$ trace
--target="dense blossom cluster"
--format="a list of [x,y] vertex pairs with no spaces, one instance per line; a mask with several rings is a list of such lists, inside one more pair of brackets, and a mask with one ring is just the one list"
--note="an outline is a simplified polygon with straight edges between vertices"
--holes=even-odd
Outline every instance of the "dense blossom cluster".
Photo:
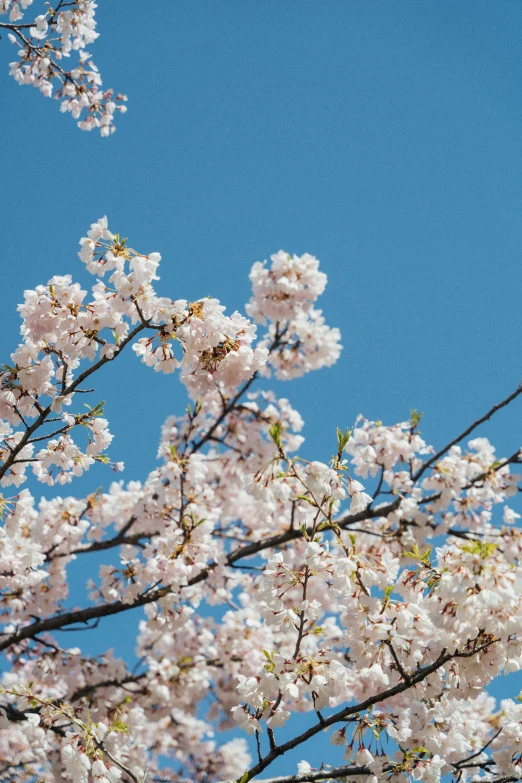
[[[54,97],[61,101],[60,110],[71,114],[81,129],[88,130],[99,128],[102,136],[108,136],[115,131],[114,118],[116,112],[126,112],[126,96],[114,93],[113,89],[103,90],[101,77],[87,49],[100,35],[96,30],[95,10],[97,6],[93,0],[75,0],[68,2],[61,0],[53,7],[50,3],[37,1],[40,13],[34,16],[33,0],[0,0],[0,15],[8,15],[9,22],[0,22],[0,26],[9,30],[8,37],[11,43],[18,47],[18,59],[10,64],[10,73],[18,83],[35,86],[45,97]],[[77,61],[71,66],[66,66],[70,58],[77,56]],[[29,23],[24,12],[29,9],[33,21]]]
[[[286,379],[335,362],[340,351],[338,330],[327,327],[315,303],[327,284],[316,258],[279,253],[252,268],[253,295],[246,312],[256,323],[236,312],[228,315],[217,299],[172,300],[155,292],[160,255],[136,253],[102,218],[81,241],[80,259],[97,279],[90,295],[66,275],[28,292],[20,309],[22,342],[0,374],[1,484],[21,488],[29,468],[43,484],[67,484],[97,461],[122,470],[107,454],[111,438],[101,402],[82,405],[92,376],[129,346],[146,365],[165,373],[177,372],[191,399],[184,416],[167,418],[161,433],[158,462],[145,481],[119,481],[84,498],[57,496],[37,502],[27,488],[11,489],[1,500],[3,523],[0,533],[1,648],[9,659],[0,686],[0,776],[1,780],[95,783],[160,781],[211,783],[257,779],[286,750],[304,745],[295,781],[328,779],[329,767],[308,752],[304,741],[326,730],[341,754],[331,777],[377,781],[416,779],[436,783],[446,774],[458,781],[508,781],[522,778],[522,706],[512,698],[497,703],[485,690],[495,677],[522,669],[522,535],[513,501],[520,477],[510,470],[520,452],[500,459],[486,437],[465,438],[475,426],[437,452],[419,432],[419,414],[392,426],[359,417],[352,429],[332,434],[329,462],[301,457],[303,421],[287,400],[254,388],[254,381],[271,373]],[[63,645],[58,630],[96,623],[139,606],[142,610],[136,641],[139,664],[132,670],[109,650],[94,655]],[[69,572],[92,552],[111,554],[89,581],[90,601],[82,609],[66,610]],[[218,743],[217,731],[234,728],[234,738]],[[281,726],[293,727],[292,740],[281,741]],[[310,713],[306,730],[295,715]]]
[[[339,357],[341,351],[339,330],[327,326],[320,310],[314,309],[313,305],[326,286],[326,275],[319,270],[319,261],[308,253],[299,258],[280,251],[271,257],[271,268],[260,262],[255,263],[250,274],[254,295],[246,307],[247,312],[257,323],[268,324],[267,333],[263,343],[267,348],[272,346],[270,364],[279,379],[290,379],[298,377],[309,371],[334,364]],[[277,339],[282,333],[285,341]],[[268,367],[264,375],[271,375]]]

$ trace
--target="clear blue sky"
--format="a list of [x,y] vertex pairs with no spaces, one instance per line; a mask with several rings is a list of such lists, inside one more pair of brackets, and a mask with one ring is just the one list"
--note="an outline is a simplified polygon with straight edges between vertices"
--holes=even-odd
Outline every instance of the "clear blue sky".
[[[103,214],[138,249],[163,253],[159,291],[174,298],[213,294],[233,309],[241,309],[249,295],[248,272],[252,263],[279,249],[317,254],[331,281],[321,303],[330,324],[341,327],[345,349],[338,365],[277,389],[304,414],[307,454],[327,460],[331,453],[335,426],[349,426],[358,413],[390,423],[407,417],[412,406],[424,412],[423,434],[439,446],[516,386],[520,377],[522,198],[522,5],[519,1],[391,0],[383,2],[235,0],[176,3],[103,0],[98,11],[100,38],[90,49],[106,84],[129,94],[128,111],[109,140],[79,131],[54,103],[9,79],[6,72],[15,50],[4,39],[0,43],[0,105],[3,141],[0,220],[4,306],[0,339],[4,360],[16,344],[19,325],[15,311],[24,289],[45,282],[53,274],[71,273],[85,285],[93,282],[76,258],[77,242],[91,222]],[[174,376],[160,378],[130,356],[108,370],[98,384],[116,437],[110,453],[127,464],[126,478],[143,478],[154,465],[160,425],[166,414],[183,411],[184,395]],[[521,443],[520,403],[485,430],[507,455]],[[131,647],[123,639],[124,619],[105,626],[104,640],[126,655]],[[84,493],[112,477],[98,472],[74,489]]]

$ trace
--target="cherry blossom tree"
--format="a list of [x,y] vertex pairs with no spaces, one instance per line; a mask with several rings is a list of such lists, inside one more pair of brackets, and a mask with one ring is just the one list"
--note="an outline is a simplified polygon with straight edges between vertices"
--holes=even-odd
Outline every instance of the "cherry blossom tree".
[[[522,778],[522,702],[515,698],[497,702],[486,690],[496,678],[522,668],[522,534],[513,500],[521,477],[511,469],[522,460],[519,443],[508,456],[499,456],[479,427],[522,394],[521,385],[444,445],[430,446],[422,437],[418,412],[396,425],[359,418],[345,429],[346,410],[338,409],[342,429],[324,435],[333,456],[328,463],[301,457],[303,420],[287,399],[270,392],[270,377],[289,380],[336,363],[341,350],[339,329],[328,326],[317,303],[328,282],[316,258],[279,252],[251,269],[252,296],[244,314],[227,312],[217,299],[175,300],[156,292],[160,254],[138,252],[102,218],[81,238],[80,260],[96,279],[90,294],[69,276],[57,276],[25,294],[20,307],[22,341],[0,372],[0,594],[2,673],[0,680],[0,781],[102,783],[246,783],[252,779],[286,783],[336,780],[401,781],[506,783]],[[107,137],[126,97],[100,91],[101,79],[85,48],[97,38],[92,0],[42,4],[41,13],[26,20],[34,0],[0,0],[10,40],[18,46],[20,59],[10,66],[15,79],[56,97],[84,130],[96,127]],[[157,372],[177,374],[189,397],[185,414],[166,418],[159,440],[158,461],[144,482],[118,479],[84,498],[65,494],[65,487],[98,462],[119,474],[124,464],[111,460],[109,423],[92,383],[126,350]],[[96,655],[63,644],[62,631],[92,628],[139,607],[142,616],[135,641],[139,662],[134,668],[108,650]],[[89,583],[90,599],[82,608],[68,609],[71,573],[92,552],[106,553],[107,561]],[[310,755],[310,741],[324,732],[345,758],[339,766]],[[303,758],[293,775],[275,777],[273,762],[298,747]],[[25,485],[30,475],[47,486],[64,485],[63,496],[37,500]],[[63,61],[77,51],[78,63],[67,71]],[[234,739],[217,741],[220,732],[234,728]]]
[[[126,95],[117,94],[111,89],[101,90],[102,81],[98,70],[86,48],[92,44],[100,34],[96,31],[95,10],[97,6],[93,0],[59,0],[55,6],[48,2],[35,1],[41,13],[34,15],[33,0],[0,0],[0,17],[8,15],[9,22],[0,21],[0,28],[8,31],[8,40],[18,48],[18,59],[10,64],[10,73],[19,84],[33,85],[46,97],[54,97],[61,101],[60,108],[61,112],[70,112],[80,128],[84,130],[99,128],[102,136],[108,136],[115,131],[114,116],[117,111],[126,112]],[[72,56],[76,61],[67,69],[65,64]]]
[[[495,679],[522,666],[522,535],[510,500],[517,494],[519,445],[505,458],[476,429],[522,393],[520,386],[441,448],[426,444],[419,430],[420,414],[391,426],[359,417],[353,427],[328,434],[333,459],[327,464],[300,457],[302,418],[289,402],[265,390],[271,376],[287,380],[335,363],[341,351],[339,329],[329,327],[316,304],[327,282],[316,258],[278,253],[251,268],[252,296],[244,314],[227,312],[217,299],[173,300],[155,292],[160,254],[137,252],[101,218],[81,241],[80,259],[96,280],[90,295],[66,275],[26,292],[20,307],[22,341],[0,373],[2,524],[0,535],[1,647],[7,661],[0,687],[0,766],[1,781],[188,782],[271,780],[271,764],[288,751],[300,747],[303,760],[293,775],[276,778],[281,783],[335,780],[421,780],[432,783],[449,774],[456,783],[472,780],[507,783],[522,777],[522,704],[509,698],[498,704],[485,688]],[[177,373],[190,399],[184,415],[167,417],[161,433],[157,464],[144,483],[118,480],[84,498],[67,495],[37,501],[24,485],[29,471],[43,484],[67,485],[98,461],[119,472],[124,465],[111,461],[109,424],[91,383],[128,348],[156,372]],[[133,669],[109,652],[94,656],[62,644],[61,630],[92,626],[139,607],[145,612],[136,637],[139,665]],[[119,565],[105,564],[90,584],[91,602],[82,608],[66,609],[69,574],[87,553],[117,551]],[[322,732],[344,749],[344,763],[336,767],[307,756],[308,741]],[[241,736],[219,743],[215,735],[234,726]]]

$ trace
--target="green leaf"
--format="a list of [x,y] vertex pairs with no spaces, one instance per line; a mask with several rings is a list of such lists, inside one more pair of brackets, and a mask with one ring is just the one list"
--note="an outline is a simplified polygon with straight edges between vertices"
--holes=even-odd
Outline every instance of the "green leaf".
[[430,556],[433,547],[429,547],[423,552],[421,552],[417,544],[414,544],[411,552],[404,552],[403,555],[405,556],[419,561],[423,564],[429,567],[431,565]]
[[103,415],[103,408],[107,401],[103,400],[93,407],[86,403],[84,403],[84,407],[88,409],[90,415],[94,417],[98,417]]
[[269,430],[269,434],[278,448],[278,449],[282,449],[281,435],[281,431],[282,427],[281,422],[278,421],[270,426]]
[[311,499],[304,495],[300,495],[296,497],[298,498],[296,499],[305,501],[308,503],[313,506],[315,506],[315,504]]
[[486,559],[495,552],[497,548],[497,544],[491,542],[475,540],[469,544],[462,546],[462,550],[475,555],[479,555],[481,559]]
[[338,452],[339,457],[341,456],[351,436],[351,430],[348,428],[346,428],[343,433],[337,426],[336,430],[337,434]]
[[120,720],[116,720],[112,725],[110,730],[123,733],[128,733],[128,726]]
[[414,428],[416,428],[422,418],[423,414],[422,412],[418,412],[416,409],[412,409],[410,413],[411,420],[413,429]]
[[384,595],[382,601],[382,605],[384,608],[388,605],[391,593],[392,593],[394,589],[394,585],[389,585],[384,588]]

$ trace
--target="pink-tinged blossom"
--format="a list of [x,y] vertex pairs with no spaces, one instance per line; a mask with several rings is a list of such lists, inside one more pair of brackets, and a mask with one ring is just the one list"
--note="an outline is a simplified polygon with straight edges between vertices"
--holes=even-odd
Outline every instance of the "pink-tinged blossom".
[[281,251],[271,256],[271,265],[268,269],[265,263],[255,262],[249,275],[254,293],[246,310],[256,321],[264,324],[266,320],[274,322],[292,320],[302,313],[311,309],[312,305],[324,291],[328,277],[319,270],[319,261],[308,253],[300,257]]
[[91,768],[91,763],[88,757],[78,746],[76,742],[63,745],[61,754],[66,778],[70,779],[76,783],[88,783],[89,776],[89,772]]
[[9,13],[9,18],[10,22],[17,22],[23,18],[23,13],[28,7],[32,5],[33,0],[0,0],[0,14],[4,14]]
[[325,289],[327,278],[325,274],[319,271],[319,261],[311,255],[291,256],[283,251],[271,256],[271,266],[267,268],[266,263],[256,262],[252,268],[250,275],[253,291],[253,296],[246,308],[248,314],[259,323],[268,324],[266,333],[261,342],[262,347],[271,348],[268,363],[262,374],[269,376],[272,368],[277,378],[285,380],[299,377],[307,372],[334,364],[341,354],[340,330],[327,326],[320,310],[314,309],[313,304]]

